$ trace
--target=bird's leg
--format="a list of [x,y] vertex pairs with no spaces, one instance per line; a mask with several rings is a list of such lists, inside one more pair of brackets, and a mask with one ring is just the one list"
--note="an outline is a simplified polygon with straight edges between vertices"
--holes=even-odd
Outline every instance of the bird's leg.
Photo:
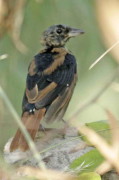
[[66,132],[69,127],[68,121],[67,123],[64,119],[61,119],[64,124],[64,126],[60,131],[60,133],[65,140],[65,138]]
[[50,131],[55,129],[53,128],[46,128],[42,125],[40,123],[39,130],[37,131],[41,131],[45,133],[46,131]]
[[40,124],[38,131],[43,131],[45,134],[45,127],[44,129],[43,125]]
[[63,119],[61,119],[64,124],[64,127],[69,127],[69,123],[67,122]]
[[67,128],[68,130],[69,124],[63,119],[60,120],[64,123],[64,127],[60,129],[52,128],[46,128],[41,124],[40,124],[38,132],[39,131],[40,131],[46,134],[51,131],[53,132],[57,130],[58,134],[60,134],[60,137],[61,135],[64,139],[65,138],[66,132]]

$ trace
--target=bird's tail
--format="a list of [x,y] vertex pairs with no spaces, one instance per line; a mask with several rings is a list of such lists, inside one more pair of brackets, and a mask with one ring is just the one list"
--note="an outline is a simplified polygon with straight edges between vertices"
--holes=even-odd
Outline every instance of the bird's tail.
[[[37,133],[39,128],[40,122],[42,119],[45,113],[45,107],[44,109],[40,109],[35,111],[34,114],[29,114],[28,112],[24,112],[21,119],[22,119],[22,121],[26,129],[30,135],[33,140],[35,139],[36,133]],[[29,150],[28,149],[29,147],[25,139],[23,134],[22,133],[20,129],[18,129],[11,143],[10,148],[10,152],[13,152],[14,150],[19,149],[23,151]]]

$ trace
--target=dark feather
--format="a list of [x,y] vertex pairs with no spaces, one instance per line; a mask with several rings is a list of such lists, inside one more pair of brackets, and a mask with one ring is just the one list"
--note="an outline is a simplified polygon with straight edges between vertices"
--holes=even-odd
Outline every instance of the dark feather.
[[[34,139],[39,128],[40,122],[41,121],[43,117],[45,112],[45,108],[40,110],[35,111],[35,113],[34,114],[30,114],[30,116],[28,112],[24,112],[22,116],[22,121],[24,125],[27,129],[28,132],[33,140],[34,140]],[[25,139],[23,134],[22,133],[20,129],[18,129],[16,134],[10,146],[10,150],[11,152],[17,149],[22,149],[20,150],[25,151],[29,148],[27,143]]]
[[50,122],[56,120],[61,120],[61,119],[63,116],[68,106],[70,100],[72,96],[76,83],[77,79],[76,75],[74,75],[74,78],[72,82],[71,86],[66,88],[63,93],[58,96],[53,102],[50,106],[45,115],[44,120],[48,122]]
[[[74,56],[70,54],[66,54],[66,50],[65,52],[66,56],[63,64],[57,67],[57,69],[50,74],[46,75],[47,74],[43,75],[42,72],[43,71],[45,67],[51,67],[48,64],[49,61],[51,65],[58,59],[54,59],[53,61],[54,54],[50,53],[46,53],[39,54],[36,56],[34,56],[38,58],[35,59],[37,66],[36,74],[32,76],[29,76],[28,74],[27,85],[28,89],[26,89],[26,93],[27,97],[29,103],[34,103],[36,108],[39,109],[45,107],[48,109],[52,109],[50,108],[53,107],[52,103],[54,103],[57,97],[59,102],[62,101],[64,102],[64,99],[66,95],[70,88],[71,84],[73,81],[76,69],[76,61]],[[51,86],[54,81],[54,85],[55,84],[52,88],[47,88]],[[37,95],[37,90],[36,85],[37,84],[38,89],[38,93]],[[36,92],[35,94],[33,91],[33,90]],[[39,73],[39,70],[40,70],[41,73]],[[36,78],[38,76],[40,77],[38,78]],[[41,75],[39,76],[38,73]],[[41,68],[42,66],[42,70]],[[34,84],[34,88],[33,86]],[[31,88],[32,86],[32,90]]]

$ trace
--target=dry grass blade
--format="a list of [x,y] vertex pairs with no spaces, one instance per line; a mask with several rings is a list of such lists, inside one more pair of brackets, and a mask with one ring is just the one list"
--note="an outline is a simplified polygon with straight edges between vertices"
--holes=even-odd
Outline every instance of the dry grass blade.
[[97,59],[96,60],[89,68],[90,71],[98,62],[102,60],[103,57],[107,54],[114,48],[118,45],[119,45],[119,41],[118,41],[115,43],[106,51]]
[[16,8],[14,10],[14,22],[12,26],[14,27],[12,27],[12,31],[11,35],[14,43],[16,47],[21,53],[26,54],[28,52],[28,48],[24,45],[20,38],[22,23],[23,25],[24,13],[24,9],[26,2],[26,0],[18,0],[16,4]]
[[26,130],[26,129],[21,121],[21,120],[18,115],[11,103],[3,90],[1,86],[0,88],[0,95],[2,99],[3,99],[6,104],[8,108],[8,109],[13,116],[15,121],[18,125],[26,140],[29,146],[31,151],[33,154],[34,158],[38,161],[38,165],[43,169],[46,169],[45,166],[44,162],[41,161],[41,157],[36,148],[35,145],[30,136]]
[[107,161],[104,161],[96,170],[97,173],[101,175],[102,175],[111,170],[112,169],[112,165]]
[[115,82],[113,82],[111,87],[112,87],[113,90],[117,92],[119,92],[119,83]]
[[45,170],[43,171],[37,168],[27,167],[22,167],[17,170],[17,174],[25,176],[33,177],[38,179],[39,180],[49,180],[47,179],[56,180],[62,180],[60,179],[65,180],[76,180],[76,177],[72,176],[69,174],[64,173],[56,171],[50,170]]
[[14,170],[9,166],[4,163],[2,159],[0,159],[0,180],[22,180],[17,177],[16,176]]
[[115,116],[114,116],[110,110],[106,109],[104,109],[106,113],[111,127],[112,139],[112,145],[116,154],[117,153],[119,152],[119,125],[118,121]]
[[93,130],[85,126],[80,126],[82,127],[78,127],[78,128],[80,132],[81,133],[85,135],[91,143],[92,144],[98,149],[101,154],[103,154],[103,155],[106,159],[110,159],[111,162],[113,162],[113,160],[118,156],[114,156],[116,155],[112,153],[112,150],[109,145],[104,139],[105,138],[103,138],[99,135]]
[[5,170],[0,169],[0,180],[11,180],[10,175],[9,176],[8,172],[3,171]]
[[108,163],[114,167],[115,167],[116,170],[119,174],[119,166],[118,159],[118,155],[119,154],[115,153],[113,146],[109,145],[104,139],[93,130],[85,126],[82,126],[78,128],[80,132],[86,136],[91,143],[92,144],[98,149],[100,153],[104,156]]
[[98,149],[101,154],[105,157],[106,161],[101,164],[97,169],[96,171],[101,174],[102,174],[110,170],[112,166],[113,167],[114,167],[119,174],[119,130],[118,132],[119,125],[117,120],[112,113],[112,112],[107,109],[104,109],[108,117],[110,124],[110,128],[112,132],[112,142],[113,143],[109,144],[99,135],[93,130],[85,126],[80,127],[78,128],[80,132],[86,136],[91,143],[92,144]]
[[8,54],[2,54],[4,55],[0,55],[0,60],[4,60],[4,59],[8,58]]

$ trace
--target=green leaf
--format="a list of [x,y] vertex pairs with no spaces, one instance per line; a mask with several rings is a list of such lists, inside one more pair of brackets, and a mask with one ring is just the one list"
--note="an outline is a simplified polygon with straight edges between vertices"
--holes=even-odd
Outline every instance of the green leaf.
[[79,173],[77,174],[84,172],[91,172],[95,170],[103,161],[104,159],[100,153],[95,149],[92,150],[85,154],[80,157],[72,162],[70,165],[70,169],[75,173]]
[[[110,142],[111,138],[110,128],[108,123],[106,122],[108,121],[99,121],[95,122],[87,123],[85,125],[90,128],[94,130],[95,131],[100,135],[108,142]],[[88,140],[86,136],[84,136],[81,138],[89,144],[91,144]]]
[[101,179],[100,175],[94,172],[90,172],[88,173],[84,173],[79,176],[78,180],[101,180]]

